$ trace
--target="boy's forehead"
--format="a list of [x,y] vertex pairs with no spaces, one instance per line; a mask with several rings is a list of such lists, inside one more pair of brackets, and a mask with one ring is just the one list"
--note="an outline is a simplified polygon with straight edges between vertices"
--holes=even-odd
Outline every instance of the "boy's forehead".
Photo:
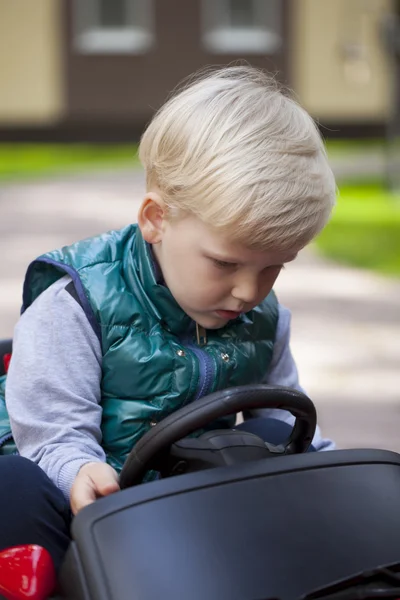
[[200,219],[191,216],[182,221],[179,226],[184,228],[186,242],[189,242],[192,247],[197,246],[202,253],[224,261],[234,262],[239,264],[254,263],[254,262],[261,263],[280,264],[289,262],[295,259],[300,248],[273,249],[273,248],[257,249],[251,246],[251,239],[248,244],[235,238],[234,232],[230,234],[216,229],[201,221]]
[[264,262],[273,264],[277,264],[289,262],[295,259],[298,253],[297,251],[292,249],[282,250],[274,250],[273,248],[265,249],[255,249],[250,246],[222,236],[217,236],[211,243],[203,244],[203,252],[210,254],[215,258],[240,264],[244,264],[254,262]]

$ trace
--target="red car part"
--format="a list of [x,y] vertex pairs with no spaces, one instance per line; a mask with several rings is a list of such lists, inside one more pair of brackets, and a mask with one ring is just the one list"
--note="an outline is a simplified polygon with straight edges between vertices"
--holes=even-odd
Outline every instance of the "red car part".
[[11,354],[5,354],[3,357],[4,370],[6,374],[8,371],[11,358]]
[[10,548],[0,552],[0,595],[2,595],[8,600],[44,600],[52,594],[56,585],[56,575],[52,560],[47,550],[37,545],[31,544]]

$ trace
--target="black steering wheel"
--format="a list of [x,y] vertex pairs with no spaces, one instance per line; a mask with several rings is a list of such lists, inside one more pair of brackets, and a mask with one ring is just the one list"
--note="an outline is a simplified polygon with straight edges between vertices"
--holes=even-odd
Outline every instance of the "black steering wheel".
[[296,419],[291,435],[285,444],[281,447],[276,447],[276,453],[286,455],[306,452],[311,444],[316,428],[316,411],[313,403],[305,394],[290,388],[260,384],[231,388],[216,392],[193,402],[171,414],[150,430],[139,440],[128,456],[120,476],[120,484],[121,490],[141,483],[144,475],[148,470],[157,469],[157,463],[169,450],[172,444],[209,424],[218,418],[244,411],[266,408],[271,409],[282,409],[290,412]]

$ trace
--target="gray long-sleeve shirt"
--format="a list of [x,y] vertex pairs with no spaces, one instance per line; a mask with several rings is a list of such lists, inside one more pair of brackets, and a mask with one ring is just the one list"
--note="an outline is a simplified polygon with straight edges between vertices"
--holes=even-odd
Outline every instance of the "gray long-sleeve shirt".
[[[101,394],[100,390],[102,354],[100,344],[81,306],[65,289],[71,279],[66,275],[42,293],[21,317],[15,328],[12,358],[6,384],[6,399],[13,435],[20,454],[37,463],[69,499],[70,488],[82,464],[94,461],[105,461],[105,454],[101,446]],[[297,369],[289,348],[290,328],[290,312],[280,305],[276,339],[272,360],[264,381],[269,384],[286,386],[302,390],[299,384]],[[255,415],[270,416],[292,424],[295,420],[289,412],[278,410],[253,411]],[[334,448],[333,442],[322,438],[318,428],[312,444],[319,450],[329,450]]]

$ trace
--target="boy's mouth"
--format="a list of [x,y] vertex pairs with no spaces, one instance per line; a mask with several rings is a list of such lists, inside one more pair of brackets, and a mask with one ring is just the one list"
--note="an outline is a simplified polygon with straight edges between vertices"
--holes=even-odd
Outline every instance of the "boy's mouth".
[[215,312],[224,319],[232,320],[238,318],[241,313],[241,311],[237,312],[238,311],[229,311],[223,310],[219,310]]

